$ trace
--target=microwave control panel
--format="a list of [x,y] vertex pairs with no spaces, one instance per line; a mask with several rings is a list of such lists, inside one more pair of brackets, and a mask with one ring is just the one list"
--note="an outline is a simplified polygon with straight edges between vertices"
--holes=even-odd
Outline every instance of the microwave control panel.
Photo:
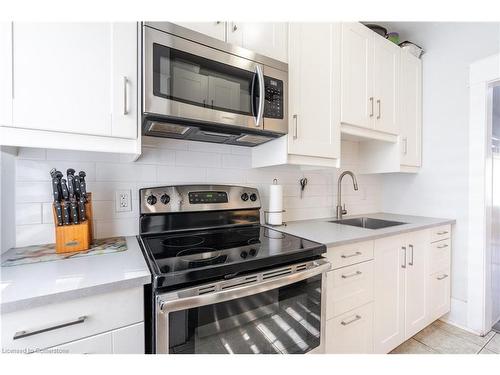
[[283,119],[283,102],[284,98],[283,81],[265,76],[264,78],[265,86],[265,96],[264,117],[269,118],[279,119]]

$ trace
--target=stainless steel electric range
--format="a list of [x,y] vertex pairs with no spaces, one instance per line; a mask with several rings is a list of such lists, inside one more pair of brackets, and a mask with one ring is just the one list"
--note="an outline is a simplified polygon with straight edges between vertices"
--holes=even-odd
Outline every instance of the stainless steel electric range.
[[214,185],[150,187],[140,190],[140,234],[138,238],[153,276],[152,286],[146,298],[146,314],[150,321],[147,336],[151,337],[149,350],[154,353],[186,354],[205,353],[295,353],[322,352],[324,344],[325,314],[325,276],[330,264],[320,255],[327,251],[324,245],[274,230],[260,225],[261,200],[257,189],[238,186]]

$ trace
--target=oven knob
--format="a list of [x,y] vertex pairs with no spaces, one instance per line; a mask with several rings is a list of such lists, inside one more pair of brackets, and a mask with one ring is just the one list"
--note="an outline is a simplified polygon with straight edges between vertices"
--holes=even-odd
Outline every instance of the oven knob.
[[148,205],[155,205],[157,201],[157,200],[156,196],[152,195],[151,195],[147,197],[147,201]]
[[253,257],[255,256],[257,252],[256,250],[252,248],[251,250],[250,248],[249,255]]
[[254,202],[257,200],[257,195],[254,193],[253,192],[250,196],[250,200]]
[[243,257],[243,259],[247,258],[248,254],[246,251],[242,251],[240,255],[242,259]]
[[247,201],[249,199],[249,195],[247,193],[243,193],[241,196],[241,198],[243,201]]
[[169,195],[165,194],[163,194],[160,198],[161,202],[166,205],[167,204],[170,202],[170,198]]

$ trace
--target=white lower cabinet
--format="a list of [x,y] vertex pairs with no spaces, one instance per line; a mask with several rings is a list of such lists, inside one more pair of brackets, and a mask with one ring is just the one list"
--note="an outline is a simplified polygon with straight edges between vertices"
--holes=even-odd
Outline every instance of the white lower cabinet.
[[141,354],[145,352],[144,343],[144,322],[136,324],[86,338],[78,340],[52,348],[46,350],[48,352],[56,352],[66,354]]
[[326,324],[326,353],[331,354],[364,354],[371,353],[373,349],[373,302],[369,304],[359,307],[335,318],[328,320]]
[[404,234],[328,248],[326,256],[333,266],[326,276],[327,289],[326,308],[326,353],[332,354],[347,353],[388,353],[431,323],[450,311],[450,289],[451,225],[446,225],[430,229],[415,231]]
[[1,340],[2,350],[30,352],[52,348],[64,348],[73,353],[82,353],[93,351],[100,353],[106,353],[111,350],[119,353],[144,352],[144,326],[143,287],[127,289],[64,301],[1,314]]
[[[375,241],[374,250],[374,353],[385,353],[389,352],[432,322],[448,312],[450,308],[450,288],[449,267],[432,273],[430,266],[434,257],[439,257],[444,264],[449,264],[450,256],[450,247],[446,240],[441,240],[448,252],[443,261],[443,255],[435,244],[431,242],[433,235],[432,230],[425,230],[397,236],[379,239]],[[447,226],[446,232],[451,233],[451,227]]]

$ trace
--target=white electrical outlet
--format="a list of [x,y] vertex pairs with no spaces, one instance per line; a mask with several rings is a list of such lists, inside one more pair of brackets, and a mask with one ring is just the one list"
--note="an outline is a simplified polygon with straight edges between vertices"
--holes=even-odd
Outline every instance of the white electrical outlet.
[[115,193],[115,211],[118,212],[123,212],[132,211],[131,192],[131,190],[117,190]]

